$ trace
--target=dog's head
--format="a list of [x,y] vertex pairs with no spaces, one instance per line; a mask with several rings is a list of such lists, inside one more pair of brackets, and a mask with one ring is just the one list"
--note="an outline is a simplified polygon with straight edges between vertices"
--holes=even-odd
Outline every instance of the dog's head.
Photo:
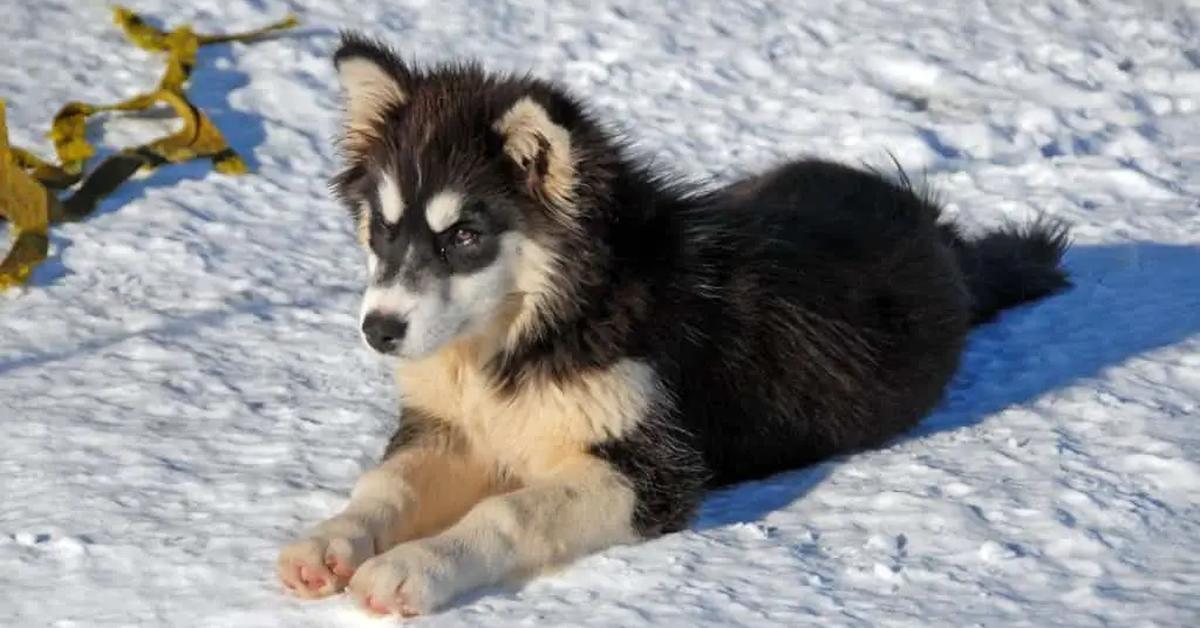
[[537,331],[541,321],[568,302],[561,270],[570,240],[582,230],[581,188],[593,193],[603,182],[580,180],[582,141],[599,133],[572,99],[541,81],[492,76],[471,65],[448,66],[422,71],[408,66],[387,47],[355,35],[346,35],[334,58],[344,95],[345,123],[342,148],[347,167],[332,181],[335,192],[354,215],[359,239],[367,253],[368,283],[362,306],[361,323],[364,340],[378,352],[408,360],[421,359],[458,338],[478,337],[496,341],[496,347]]

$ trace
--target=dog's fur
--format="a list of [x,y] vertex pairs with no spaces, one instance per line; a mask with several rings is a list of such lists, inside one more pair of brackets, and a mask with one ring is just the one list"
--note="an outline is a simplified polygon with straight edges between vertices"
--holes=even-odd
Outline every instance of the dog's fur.
[[884,442],[911,427],[936,404],[955,369],[968,329],[1008,307],[1054,293],[1068,284],[1059,262],[1066,245],[1066,230],[1047,221],[967,239],[939,219],[939,208],[906,181],[818,160],[795,161],[713,192],[671,181],[639,163],[570,96],[542,80],[491,75],[470,64],[415,70],[379,43],[348,34],[335,58],[346,97],[345,170],[334,179],[334,189],[354,215],[371,274],[362,312],[364,335],[375,349],[396,357],[403,420],[380,465],[358,481],[347,509],[280,554],[280,576],[299,595],[323,596],[347,587],[369,610],[410,614],[431,611],[460,593],[590,552],[684,528],[707,487],[754,478]]

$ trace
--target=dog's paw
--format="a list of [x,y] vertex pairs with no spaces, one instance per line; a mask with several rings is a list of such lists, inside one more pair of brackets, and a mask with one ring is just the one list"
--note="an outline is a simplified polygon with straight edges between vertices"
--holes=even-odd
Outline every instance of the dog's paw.
[[382,615],[393,614],[410,617],[431,612],[444,603],[456,593],[451,587],[454,567],[417,541],[400,545],[385,553],[370,559],[359,568],[349,583],[347,591],[370,613]]
[[298,596],[309,598],[319,598],[342,591],[360,566],[375,554],[374,542],[369,534],[318,534],[284,547],[279,556],[277,563],[278,575],[286,587]]

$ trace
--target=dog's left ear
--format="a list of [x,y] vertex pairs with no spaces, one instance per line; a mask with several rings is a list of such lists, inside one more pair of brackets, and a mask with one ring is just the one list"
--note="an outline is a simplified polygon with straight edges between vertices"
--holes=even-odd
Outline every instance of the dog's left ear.
[[516,101],[492,126],[502,139],[504,152],[513,161],[522,185],[529,194],[552,209],[570,214],[575,210],[576,162],[569,130],[551,118],[546,108],[528,95]]
[[334,56],[334,62],[342,89],[345,116],[346,146],[352,150],[359,149],[376,136],[377,124],[388,109],[404,105],[408,99],[408,86],[412,81],[412,75],[400,57],[385,45],[360,34],[347,32],[342,35],[341,44]]

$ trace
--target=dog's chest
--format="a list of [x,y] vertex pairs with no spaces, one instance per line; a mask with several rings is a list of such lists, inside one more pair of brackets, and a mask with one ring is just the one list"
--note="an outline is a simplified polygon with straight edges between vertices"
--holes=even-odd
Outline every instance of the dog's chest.
[[592,369],[559,382],[540,378],[524,383],[512,391],[499,390],[474,356],[464,351],[448,351],[421,362],[403,366],[397,370],[397,379],[405,405],[418,408],[452,425],[459,430],[478,454],[521,476],[536,477],[552,469],[565,460],[585,452],[594,444],[621,436],[638,425],[657,406],[663,402],[663,394],[653,370],[641,362],[625,360],[602,369]]

